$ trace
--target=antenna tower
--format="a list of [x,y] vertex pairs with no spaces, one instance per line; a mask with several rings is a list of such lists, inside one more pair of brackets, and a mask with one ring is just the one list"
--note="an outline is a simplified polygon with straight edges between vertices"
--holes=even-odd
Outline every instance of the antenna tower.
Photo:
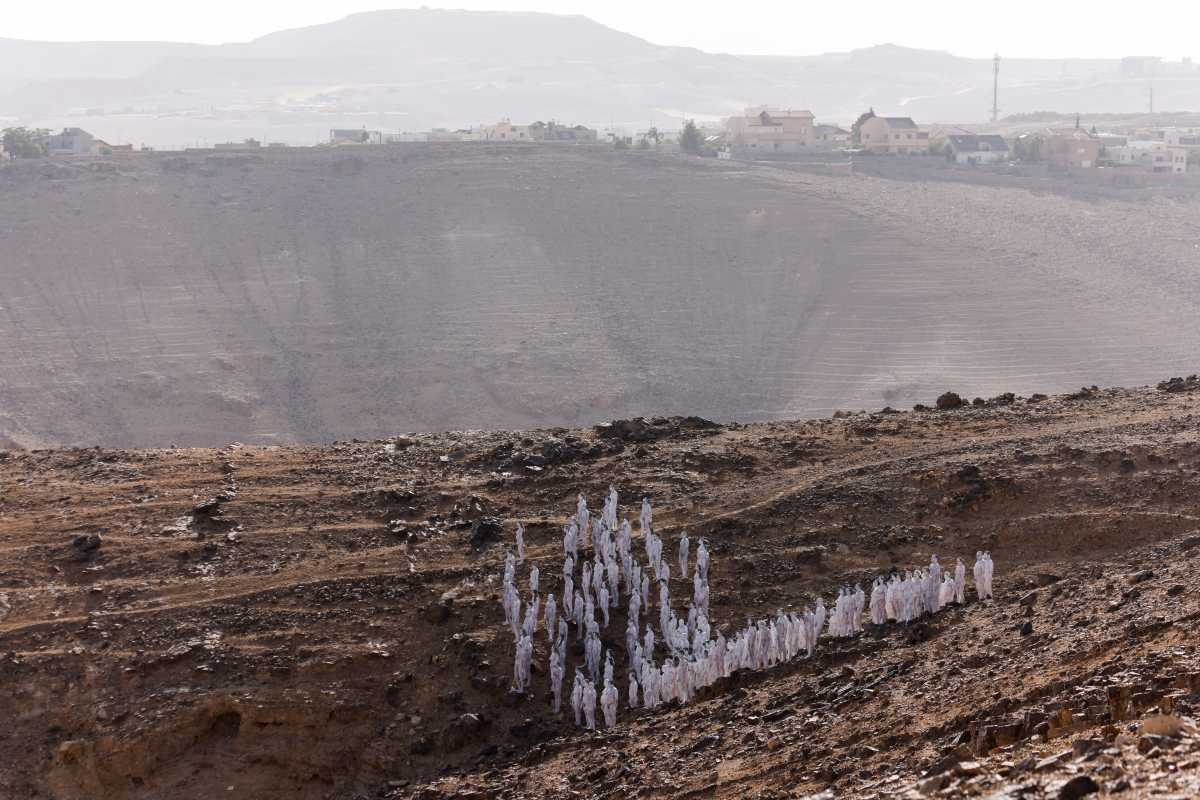
[[993,64],[994,81],[993,86],[993,102],[991,119],[992,123],[998,122],[998,83],[1001,57],[998,52],[994,55]]

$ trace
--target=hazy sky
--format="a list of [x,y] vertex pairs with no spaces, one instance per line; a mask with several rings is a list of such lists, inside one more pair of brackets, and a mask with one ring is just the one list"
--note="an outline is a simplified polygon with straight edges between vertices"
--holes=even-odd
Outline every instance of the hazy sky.
[[[1195,33],[1200,26],[1200,3],[1195,0],[1159,0],[1148,14],[1126,4],[1109,7],[1094,0],[1012,0],[978,3],[931,0],[915,4],[884,0],[856,0],[849,2],[740,0],[736,2],[695,0],[458,0],[438,7],[578,13],[659,44],[686,45],[719,52],[801,55],[856,48],[885,42],[948,51],[965,56],[986,57],[996,50],[1010,56],[1049,57],[1119,57],[1125,55],[1161,55],[1173,60],[1200,52]],[[51,40],[162,40],[216,43],[247,40],[276,30],[326,22],[356,11],[397,7],[386,0],[329,2],[313,0],[205,0],[186,4],[161,0],[59,0],[49,3],[9,2],[0,20],[0,37]]]

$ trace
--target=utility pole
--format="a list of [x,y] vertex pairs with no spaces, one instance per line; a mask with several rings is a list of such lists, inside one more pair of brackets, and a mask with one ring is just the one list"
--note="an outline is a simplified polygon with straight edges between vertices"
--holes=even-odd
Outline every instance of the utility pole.
[[994,70],[993,101],[992,114],[991,119],[992,123],[998,122],[998,81],[1000,69],[1000,64],[1001,58],[998,52],[994,56],[993,62]]
[[1152,114],[1154,113],[1154,88],[1152,83],[1149,88],[1149,113]]

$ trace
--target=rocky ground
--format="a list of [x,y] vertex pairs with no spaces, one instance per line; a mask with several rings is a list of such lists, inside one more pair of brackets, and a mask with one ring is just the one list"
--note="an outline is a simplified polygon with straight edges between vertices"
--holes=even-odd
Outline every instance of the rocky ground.
[[[581,430],[431,434],[313,446],[201,449],[6,451],[0,458],[0,797],[86,800],[171,798],[758,797],[1191,797],[1200,792],[1200,648],[1193,633],[1200,615],[1199,384],[1183,379],[1154,389],[1087,389],[1063,396],[997,397],[958,407],[951,396],[913,411],[850,414],[821,420],[717,426],[695,417],[633,420]],[[684,529],[711,543],[714,622],[731,631],[749,617],[797,607],[878,573],[990,549],[997,564],[994,602],[975,601],[910,626],[892,625],[837,643],[826,640],[815,658],[728,679],[687,706],[627,712],[613,731],[579,732],[548,708],[545,638],[537,640],[533,694],[521,699],[508,692],[514,645],[503,627],[498,587],[505,543],[521,520],[545,591],[560,591],[560,527],[581,490],[597,505],[611,483],[628,509],[647,495],[669,543]],[[615,624],[604,635],[620,652],[624,632]]]

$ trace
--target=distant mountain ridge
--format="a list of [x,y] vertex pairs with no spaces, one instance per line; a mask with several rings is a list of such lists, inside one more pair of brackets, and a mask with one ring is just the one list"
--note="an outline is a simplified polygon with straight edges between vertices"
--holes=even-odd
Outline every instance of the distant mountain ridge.
[[[0,39],[0,117],[31,123],[59,123],[67,115],[93,113],[92,128],[151,127],[170,115],[191,115],[190,128],[242,121],[264,129],[261,136],[303,130],[308,137],[326,127],[356,123],[388,129],[463,126],[505,116],[521,120],[552,118],[596,124],[669,125],[685,115],[715,119],[759,103],[811,108],[821,120],[847,122],[867,107],[929,121],[984,122],[991,107],[992,62],[888,44],[848,52],[799,57],[737,56],[655,44],[577,15],[417,9],[358,13],[330,23],[276,32],[245,43],[209,45],[166,43],[45,43]],[[1118,60],[1011,60],[1002,62],[1001,107],[1004,114],[1038,111],[1143,111],[1147,105],[1148,78],[1122,76]],[[1200,108],[1200,72],[1155,80],[1157,108]],[[141,117],[122,121],[104,119],[114,114]]]

